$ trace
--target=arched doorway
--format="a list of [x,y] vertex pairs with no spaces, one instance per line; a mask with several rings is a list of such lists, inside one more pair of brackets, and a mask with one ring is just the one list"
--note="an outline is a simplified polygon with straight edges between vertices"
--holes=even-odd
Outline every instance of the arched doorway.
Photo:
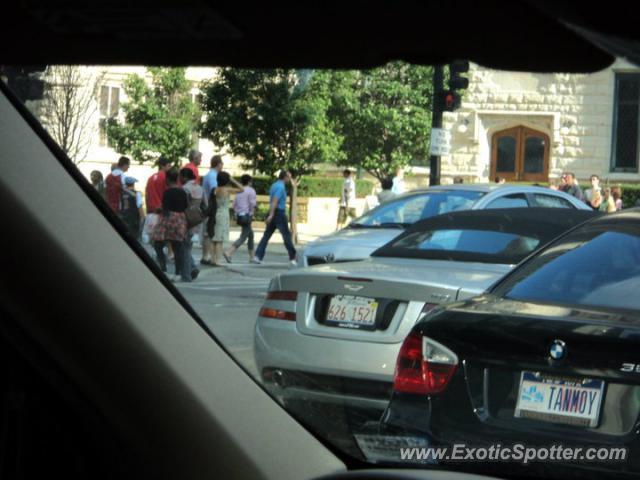
[[544,182],[548,181],[549,159],[549,138],[545,133],[521,126],[496,132],[492,138],[491,180],[498,176],[503,177],[508,181],[521,181]]

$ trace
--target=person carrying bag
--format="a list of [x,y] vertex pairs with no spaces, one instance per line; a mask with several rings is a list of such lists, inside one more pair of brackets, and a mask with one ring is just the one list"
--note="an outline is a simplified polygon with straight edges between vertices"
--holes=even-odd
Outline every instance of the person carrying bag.
[[229,249],[223,253],[225,260],[229,263],[231,263],[232,256],[239,247],[246,241],[248,242],[249,260],[253,259],[254,251],[254,234],[252,227],[253,216],[257,202],[256,192],[252,187],[252,177],[246,174],[241,177],[241,184],[244,190],[236,195],[233,206],[236,217],[236,224],[242,228],[240,236],[232,245]]

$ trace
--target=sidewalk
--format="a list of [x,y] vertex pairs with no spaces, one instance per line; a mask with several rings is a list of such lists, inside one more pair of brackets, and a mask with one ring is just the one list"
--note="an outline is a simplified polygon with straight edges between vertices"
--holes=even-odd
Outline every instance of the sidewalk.
[[[259,265],[250,263],[248,255],[247,245],[246,241],[234,255],[232,264],[227,264],[222,258],[222,266],[232,270],[236,267],[269,268],[276,268],[289,267],[289,257],[281,236],[279,232],[275,232],[269,242],[264,260],[264,264]],[[240,227],[232,226],[230,230],[230,242],[223,247],[227,249],[233,242],[239,238],[241,230]],[[297,250],[301,249],[308,243],[316,239],[316,236],[299,234],[300,242],[296,246]],[[193,244],[192,253],[193,258],[198,262],[201,257],[202,250],[200,241]],[[254,241],[256,246],[262,237],[265,229],[254,229]]]

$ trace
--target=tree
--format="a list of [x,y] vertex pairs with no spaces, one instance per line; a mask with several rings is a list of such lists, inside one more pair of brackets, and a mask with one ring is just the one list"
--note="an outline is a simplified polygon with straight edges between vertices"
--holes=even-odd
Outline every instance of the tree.
[[331,111],[334,124],[338,126],[339,133],[344,139],[342,146],[344,156],[337,163],[344,166],[361,167],[380,180],[394,174],[397,169],[417,160],[425,160],[428,156],[428,149],[431,127],[432,81],[432,68],[396,62],[372,70],[343,72],[336,73],[339,79],[335,79],[334,100]]
[[44,97],[38,106],[37,111],[43,125],[60,147],[75,164],[79,163],[86,159],[93,135],[94,129],[91,119],[97,110],[97,90],[101,75],[96,75],[91,69],[75,66],[60,66],[48,66],[44,74],[45,88]]
[[141,163],[155,160],[161,155],[173,160],[177,165],[193,145],[193,135],[198,129],[200,113],[191,96],[191,83],[185,78],[186,68],[154,68],[147,69],[151,75],[150,83],[138,75],[129,75],[124,84],[124,91],[129,100],[121,106],[124,112],[124,122],[117,118],[109,119],[107,123],[107,135],[117,151],[123,154],[130,155]]
[[297,188],[302,177],[313,172],[315,163],[340,161],[343,154],[340,148],[342,140],[331,118],[327,113],[331,106],[332,74],[327,71],[294,70],[284,69],[257,70],[222,68],[216,78],[203,86],[202,108],[206,118],[201,129],[203,136],[210,139],[217,145],[224,146],[233,154],[247,159],[244,168],[251,168],[271,176],[283,168],[292,172],[291,219],[293,239],[297,242]]

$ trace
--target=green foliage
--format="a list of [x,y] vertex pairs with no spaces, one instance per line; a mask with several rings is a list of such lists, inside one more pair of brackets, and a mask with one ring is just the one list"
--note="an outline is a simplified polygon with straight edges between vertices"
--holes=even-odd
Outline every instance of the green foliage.
[[201,128],[201,134],[217,145],[224,146],[233,154],[246,159],[245,167],[255,169],[270,176],[282,169],[290,169],[296,179],[313,172],[313,164],[319,162],[336,162],[342,158],[340,147],[342,140],[327,112],[330,107],[331,71],[307,71],[283,69],[248,70],[222,67],[215,79],[203,85],[202,107],[207,117]]
[[[623,184],[619,185],[622,191],[623,208],[630,208],[635,207],[640,204],[640,185],[636,184]],[[617,186],[617,184],[611,184],[611,186]]]
[[[298,188],[298,193],[300,197],[340,197],[343,183],[343,179],[339,178],[315,177],[309,176],[302,179]],[[258,195],[268,195],[270,187],[275,180],[271,177],[261,176],[253,177],[253,187],[256,191]],[[362,179],[356,180],[356,193],[358,198],[362,198],[370,194],[374,186],[373,181]]]
[[131,156],[140,163],[154,161],[162,154],[177,164],[186,156],[193,143],[193,133],[197,131],[200,113],[198,106],[193,104],[190,93],[191,85],[185,76],[186,68],[147,68],[151,75],[151,85],[138,75],[129,75],[124,84],[124,90],[129,100],[121,106],[124,112],[124,123],[113,117],[107,123],[107,135],[117,151]]
[[336,162],[341,165],[363,168],[379,179],[393,175],[398,168],[407,166],[412,162],[422,163],[427,159],[431,127],[432,81],[432,67],[418,66],[395,62],[376,69],[365,71],[336,72],[333,79],[333,101],[330,113],[340,135],[344,138],[342,149],[345,155]]

